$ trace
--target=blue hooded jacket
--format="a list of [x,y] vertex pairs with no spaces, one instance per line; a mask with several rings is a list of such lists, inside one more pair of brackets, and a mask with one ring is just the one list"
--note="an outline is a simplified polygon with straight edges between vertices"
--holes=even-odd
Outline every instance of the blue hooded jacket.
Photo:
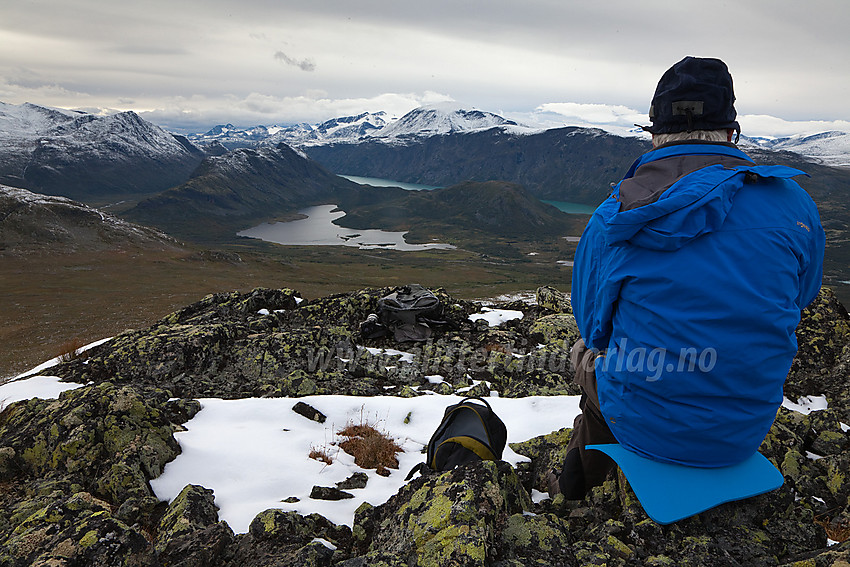
[[825,236],[814,201],[791,177],[805,173],[785,166],[755,166],[743,152],[727,144],[687,143],[660,147],[642,156],[591,217],[576,251],[571,294],[576,321],[588,347],[601,353],[595,364],[600,407],[613,434],[623,446],[656,460],[709,468],[738,463],[754,454],[770,428],[783,398],[783,384],[797,350],[795,331],[802,311],[816,296],[821,286]]

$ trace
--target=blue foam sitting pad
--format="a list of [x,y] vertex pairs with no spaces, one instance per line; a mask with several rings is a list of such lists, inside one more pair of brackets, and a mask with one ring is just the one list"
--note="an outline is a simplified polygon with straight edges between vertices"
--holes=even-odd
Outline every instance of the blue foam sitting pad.
[[758,452],[741,463],[731,466],[715,468],[701,468],[661,462],[644,457],[617,444],[587,445],[585,449],[603,451],[618,464],[648,516],[658,524],[669,524],[699,513],[724,503],[747,498],[779,488],[784,483],[784,477],[769,460]]

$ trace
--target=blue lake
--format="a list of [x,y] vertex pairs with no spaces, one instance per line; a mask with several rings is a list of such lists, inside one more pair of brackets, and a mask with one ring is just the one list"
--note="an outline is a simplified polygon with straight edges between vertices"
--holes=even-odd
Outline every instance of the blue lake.
[[367,177],[344,175],[339,176],[356,183],[378,187],[399,187],[408,190],[432,190],[440,187],[434,186],[408,183],[384,179]]
[[[420,191],[425,190],[432,190],[440,187],[434,186],[401,182],[387,179],[347,175],[340,175],[340,176],[353,182],[376,187],[399,187],[403,189]],[[589,215],[593,213],[596,207],[578,203],[549,200],[542,200],[542,202],[552,205],[564,212],[574,214],[585,214]]]
[[590,215],[595,211],[596,207],[577,203],[566,202],[562,201],[542,200],[542,202],[552,205],[564,212],[574,214],[585,214]]

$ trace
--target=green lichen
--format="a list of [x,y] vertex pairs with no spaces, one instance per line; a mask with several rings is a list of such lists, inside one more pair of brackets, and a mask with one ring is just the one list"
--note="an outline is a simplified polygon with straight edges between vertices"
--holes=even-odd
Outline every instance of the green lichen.
[[630,557],[634,552],[631,548],[619,539],[612,535],[609,535],[606,540],[607,545],[615,551],[616,553],[625,558]]
[[512,515],[508,520],[503,531],[502,536],[506,543],[515,547],[526,547],[531,543],[532,539],[531,527],[524,516],[520,515]]
[[47,441],[40,435],[34,440],[33,444],[22,452],[22,457],[24,461],[32,466],[41,469],[48,460],[49,454],[47,447]]
[[79,545],[84,548],[90,547],[99,541],[99,536],[97,530],[88,530],[79,541]]
[[529,516],[522,514],[514,514],[508,518],[501,535],[501,539],[507,547],[516,551],[522,556],[545,554],[561,551],[569,547],[569,524],[564,520],[552,514]]
[[541,342],[548,345],[552,345],[567,350],[581,337],[574,317],[569,314],[558,313],[539,318],[529,330],[530,335],[542,338]]
[[836,463],[830,461],[826,475],[826,486],[833,495],[837,496],[843,493],[846,488],[846,475],[845,471],[839,469]]
[[417,550],[420,566],[425,567],[442,567],[448,565],[463,565],[464,567],[483,566],[487,558],[486,547],[486,535],[484,528],[480,525],[452,525],[441,530],[432,538]]
[[649,567],[673,567],[677,565],[677,562],[665,555],[652,555],[646,559],[645,564]]
[[254,522],[259,522],[259,525],[262,526],[263,531],[267,533],[272,533],[276,530],[277,524],[275,515],[273,511],[266,511],[261,513],[255,518]]
[[[453,501],[444,494],[432,494],[425,509],[416,514],[411,513],[407,518],[407,526],[412,535],[415,547],[420,547],[435,534],[447,526],[451,521],[456,520],[452,516]],[[411,509],[418,510],[422,507],[422,503],[417,503],[411,499]],[[404,515],[407,507],[402,507],[399,511],[400,515]]]
[[801,465],[804,461],[803,455],[795,449],[791,449],[784,456],[780,469],[783,475],[796,479],[801,475]]

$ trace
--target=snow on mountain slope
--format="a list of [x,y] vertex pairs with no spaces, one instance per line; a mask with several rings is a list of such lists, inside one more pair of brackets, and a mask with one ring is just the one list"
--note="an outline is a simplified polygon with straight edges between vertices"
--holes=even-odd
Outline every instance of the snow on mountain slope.
[[363,113],[355,116],[331,119],[317,126],[304,141],[319,142],[343,140],[360,139],[367,136],[371,136],[380,131],[389,123],[386,113],[382,111],[377,113]]
[[217,126],[202,134],[194,134],[187,136],[191,141],[204,145],[216,141],[231,149],[270,145],[275,146],[281,142],[291,145],[311,145],[342,141],[357,141],[380,130],[390,122],[385,112],[363,113],[359,115],[335,118],[316,125],[303,123],[285,127],[279,126],[258,126],[248,129],[240,129],[230,124]]
[[[175,137],[158,126],[145,121],[132,111],[105,116],[100,116],[74,111],[44,107],[28,103],[14,105],[0,102],[0,151],[13,152],[49,145],[71,147],[78,145],[118,154],[131,150],[135,153],[142,152],[187,154],[188,150]],[[109,144],[101,143],[108,140]]]
[[372,135],[383,138],[422,137],[436,135],[483,130],[501,126],[517,126],[517,124],[498,115],[480,110],[470,110],[458,109],[448,110],[440,106],[429,106],[412,110],[398,120]]
[[42,193],[67,196],[88,202],[92,199],[108,200],[115,195],[124,195],[162,190],[185,180],[204,157],[203,152],[188,141],[142,119],[135,112],[123,112],[107,116],[43,107],[27,103],[20,105],[0,103],[0,182]]
[[14,105],[0,102],[0,143],[6,140],[19,139],[27,139],[46,134],[55,129],[64,127],[85,114],[79,112],[38,106],[30,103],[25,103],[21,105]]
[[390,142],[405,141],[437,135],[485,130],[496,127],[506,127],[523,128],[515,122],[495,114],[479,110],[470,110],[442,105],[433,105],[414,109],[400,118],[389,117],[385,112],[367,113],[351,116],[335,118],[316,125],[302,124],[286,127],[268,127],[260,126],[249,129],[239,129],[230,124],[217,126],[203,134],[190,135],[189,139],[196,143],[205,145],[217,141],[230,148],[246,147],[264,145],[276,145],[281,142],[294,146],[310,146],[331,143],[354,143],[366,140],[382,140]]
[[800,135],[776,139],[760,138],[747,138],[747,142],[757,147],[779,151],[790,151],[821,161],[824,165],[850,167],[850,132],[830,131],[811,135]]
[[154,229],[134,224],[66,197],[44,195],[19,188],[0,185],[0,217],[3,221],[0,225],[0,254],[15,254],[47,249],[52,251],[97,250],[109,247],[135,246],[160,249],[178,247],[178,243],[171,237]]

